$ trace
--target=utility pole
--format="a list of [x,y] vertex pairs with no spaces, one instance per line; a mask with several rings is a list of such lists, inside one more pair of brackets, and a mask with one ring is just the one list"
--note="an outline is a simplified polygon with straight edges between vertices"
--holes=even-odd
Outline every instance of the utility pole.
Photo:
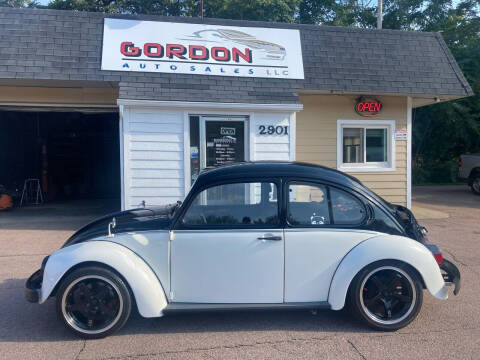
[[383,6],[383,2],[382,0],[378,0],[378,4],[377,19],[377,29],[382,29],[382,18]]
[[200,16],[203,20],[204,14],[204,0],[201,0],[200,3]]

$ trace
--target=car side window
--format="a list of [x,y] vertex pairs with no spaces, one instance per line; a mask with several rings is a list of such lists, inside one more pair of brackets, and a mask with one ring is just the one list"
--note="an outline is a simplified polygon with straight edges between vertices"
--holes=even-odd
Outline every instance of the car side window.
[[315,185],[294,183],[290,183],[288,189],[289,193],[287,218],[290,225],[306,225],[310,226],[314,225],[325,225],[331,223],[326,187],[322,185]]
[[366,215],[365,206],[356,198],[350,194],[344,191],[334,188],[330,188],[330,195],[333,218],[335,224],[346,225],[353,225],[362,223]]
[[317,184],[308,184],[295,182],[288,185],[289,199],[288,197],[287,219],[289,224],[293,226],[314,226],[337,225],[356,225],[360,224],[365,220],[366,214],[366,209],[363,203],[354,196],[345,191],[333,187]]
[[247,182],[243,183],[233,183],[217,185],[206,189],[198,193],[196,197],[186,212],[182,220],[182,224],[186,226],[234,226],[249,227],[275,225],[279,223],[277,195],[277,187],[274,183],[266,182]]

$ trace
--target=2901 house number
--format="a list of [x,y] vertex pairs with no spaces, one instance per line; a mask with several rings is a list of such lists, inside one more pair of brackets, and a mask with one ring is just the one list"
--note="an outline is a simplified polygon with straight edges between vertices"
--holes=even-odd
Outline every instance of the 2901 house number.
[[260,125],[259,128],[259,134],[262,135],[288,135],[288,126],[274,126],[272,125],[268,126],[264,125]]

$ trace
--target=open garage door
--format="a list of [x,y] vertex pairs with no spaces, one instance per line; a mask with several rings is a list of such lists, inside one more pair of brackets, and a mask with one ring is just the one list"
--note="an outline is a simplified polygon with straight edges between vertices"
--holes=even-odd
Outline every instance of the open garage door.
[[119,117],[118,112],[81,109],[74,111],[66,109],[50,109],[22,108],[21,111],[10,109],[0,110],[0,183],[11,192],[17,190],[17,205],[26,179],[38,179],[46,202],[52,204],[96,202],[105,207],[104,212],[120,209],[120,161],[119,138]]

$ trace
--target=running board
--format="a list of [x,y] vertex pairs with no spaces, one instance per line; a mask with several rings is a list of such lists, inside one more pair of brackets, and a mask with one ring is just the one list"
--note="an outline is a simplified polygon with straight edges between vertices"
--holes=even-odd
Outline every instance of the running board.
[[189,312],[212,311],[230,311],[271,310],[299,310],[303,309],[307,310],[314,309],[331,309],[329,302],[324,302],[306,302],[284,303],[253,304],[238,304],[220,303],[216,304],[208,303],[185,303],[177,302],[169,303],[163,311],[164,313],[175,312]]

